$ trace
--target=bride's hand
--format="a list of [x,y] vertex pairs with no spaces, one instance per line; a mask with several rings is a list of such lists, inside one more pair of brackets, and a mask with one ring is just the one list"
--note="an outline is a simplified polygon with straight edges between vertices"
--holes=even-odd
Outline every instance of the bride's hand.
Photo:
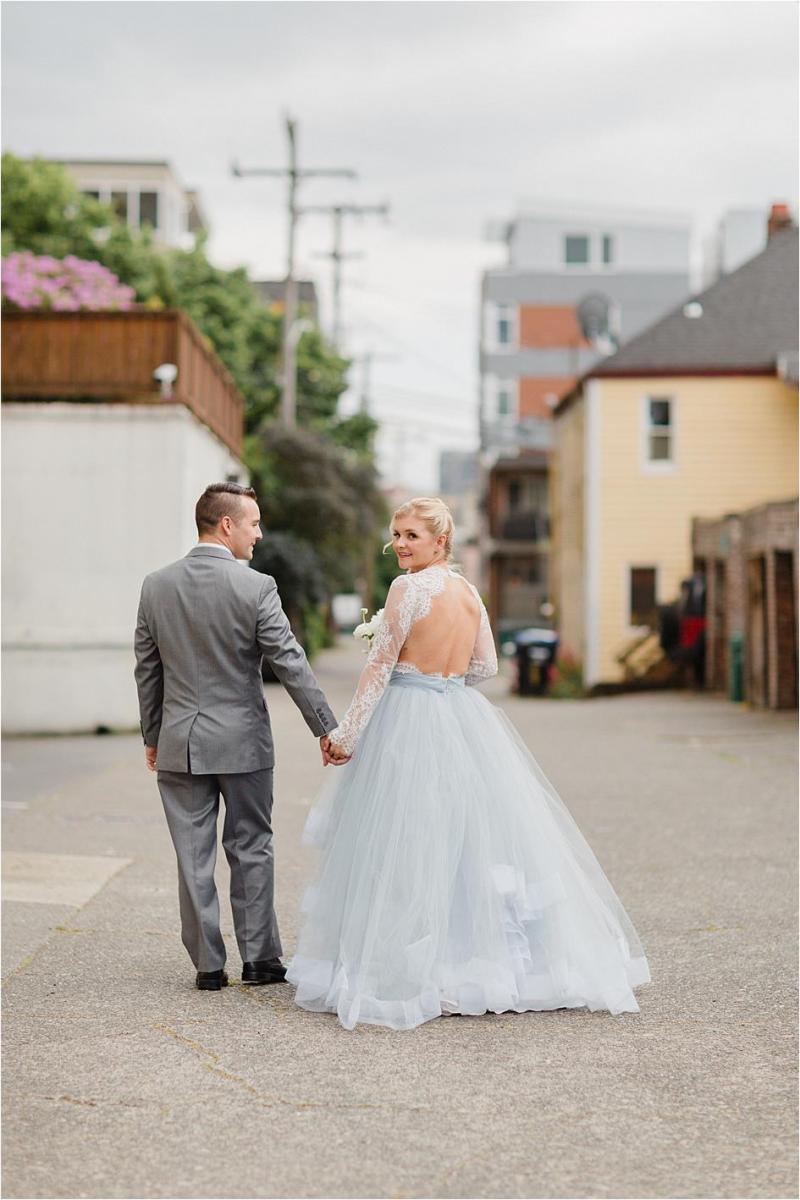
[[350,756],[345,754],[340,746],[331,742],[330,736],[326,735],[320,738],[320,743],[323,765],[342,765],[350,760]]
[[329,760],[333,765],[342,765],[349,761],[352,756],[345,753],[341,746],[334,742],[329,742],[327,753]]

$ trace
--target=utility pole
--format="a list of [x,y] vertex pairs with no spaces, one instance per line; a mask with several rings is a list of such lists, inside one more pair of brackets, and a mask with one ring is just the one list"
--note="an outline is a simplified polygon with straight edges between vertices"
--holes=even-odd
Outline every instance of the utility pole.
[[288,177],[288,230],[287,271],[285,283],[282,348],[282,385],[281,416],[284,423],[289,426],[296,425],[296,355],[297,333],[295,329],[297,313],[297,286],[295,276],[295,245],[297,221],[300,214],[296,201],[298,184],[301,180],[312,177],[339,177],[356,178],[356,172],[350,169],[302,168],[297,167],[297,122],[287,115],[285,120],[289,144],[289,166],[285,168],[241,168],[236,162],[232,166],[232,173],[237,179],[249,176]]
[[371,387],[371,369],[374,361],[397,361],[398,355],[377,353],[373,351],[367,351],[355,357],[361,362],[361,391],[359,407],[359,411],[364,414],[369,414]]
[[360,257],[357,253],[345,254],[342,249],[343,219],[344,215],[357,215],[372,214],[388,216],[390,209],[389,202],[378,205],[343,204],[328,206],[312,206],[303,208],[301,213],[331,213],[333,218],[333,250],[322,255],[333,260],[333,318],[332,341],[337,350],[341,350],[341,264],[344,259]]

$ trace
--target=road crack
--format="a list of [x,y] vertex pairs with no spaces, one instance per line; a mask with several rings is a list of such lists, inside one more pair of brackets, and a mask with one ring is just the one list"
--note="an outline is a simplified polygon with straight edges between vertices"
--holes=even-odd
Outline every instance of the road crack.
[[178,1044],[185,1047],[204,1060],[203,1068],[227,1082],[232,1083],[254,1098],[262,1107],[291,1109],[297,1111],[311,1110],[324,1111],[377,1111],[427,1113],[434,1110],[431,1105],[418,1105],[362,1102],[336,1102],[293,1100],[283,1098],[272,1093],[261,1091],[246,1079],[220,1065],[222,1055],[194,1039],[188,1038],[168,1026],[158,1023],[151,1027]]

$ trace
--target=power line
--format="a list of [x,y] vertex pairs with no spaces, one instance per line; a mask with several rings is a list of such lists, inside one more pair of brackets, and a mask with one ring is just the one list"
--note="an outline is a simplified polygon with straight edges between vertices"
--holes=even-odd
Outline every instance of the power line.
[[[352,278],[347,285],[355,290],[364,292],[387,300],[395,309],[404,308],[407,312],[410,299],[392,291],[388,291],[381,285],[375,287]],[[443,301],[427,294],[422,300],[415,299],[414,303],[421,307],[424,303],[426,307],[437,310],[448,309],[455,313],[466,314],[477,317],[480,307],[480,301],[465,302],[463,306],[449,301]]]
[[302,213],[330,213],[333,217],[333,249],[321,256],[333,259],[333,344],[339,350],[341,342],[341,263],[344,259],[362,257],[359,253],[344,253],[342,249],[343,219],[344,215],[357,215],[374,214],[388,216],[391,206],[386,202],[379,205],[342,204],[327,206],[310,206],[302,209]]
[[[464,406],[464,396],[452,396],[409,387],[389,384],[381,384],[379,388],[383,391],[393,392],[399,395],[408,397],[428,404],[432,401],[443,401],[450,404]],[[474,409],[478,411],[477,400]]]
[[471,440],[475,443],[476,449],[479,441],[477,427],[473,430],[434,420],[430,420],[417,416],[405,418],[391,414],[383,414],[379,412],[373,412],[373,417],[380,426],[422,430],[426,433],[437,432],[452,437]]
[[419,361],[449,375],[452,379],[456,379],[463,386],[472,386],[462,377],[458,375],[449,368],[420,352],[370,318],[364,316],[362,311],[359,320],[376,331],[398,347]]
[[365,414],[369,412],[371,391],[371,372],[373,361],[396,361],[398,356],[390,354],[382,354],[370,350],[354,357],[354,361],[360,361],[362,366],[362,372],[360,406],[360,411]]

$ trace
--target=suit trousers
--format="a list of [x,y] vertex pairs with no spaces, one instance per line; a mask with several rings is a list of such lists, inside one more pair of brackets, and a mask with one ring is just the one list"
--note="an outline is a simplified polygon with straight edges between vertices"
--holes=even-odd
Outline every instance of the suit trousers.
[[274,907],[274,862],[271,817],[273,798],[273,770],[269,768],[251,772],[224,774],[196,774],[158,770],[158,785],[177,858],[182,940],[197,971],[215,971],[225,966],[226,950],[220,927],[219,902],[214,877],[217,848],[217,821],[221,795],[225,804],[222,841],[231,872],[230,897],[237,943],[243,961],[254,962],[278,957],[282,953]]

